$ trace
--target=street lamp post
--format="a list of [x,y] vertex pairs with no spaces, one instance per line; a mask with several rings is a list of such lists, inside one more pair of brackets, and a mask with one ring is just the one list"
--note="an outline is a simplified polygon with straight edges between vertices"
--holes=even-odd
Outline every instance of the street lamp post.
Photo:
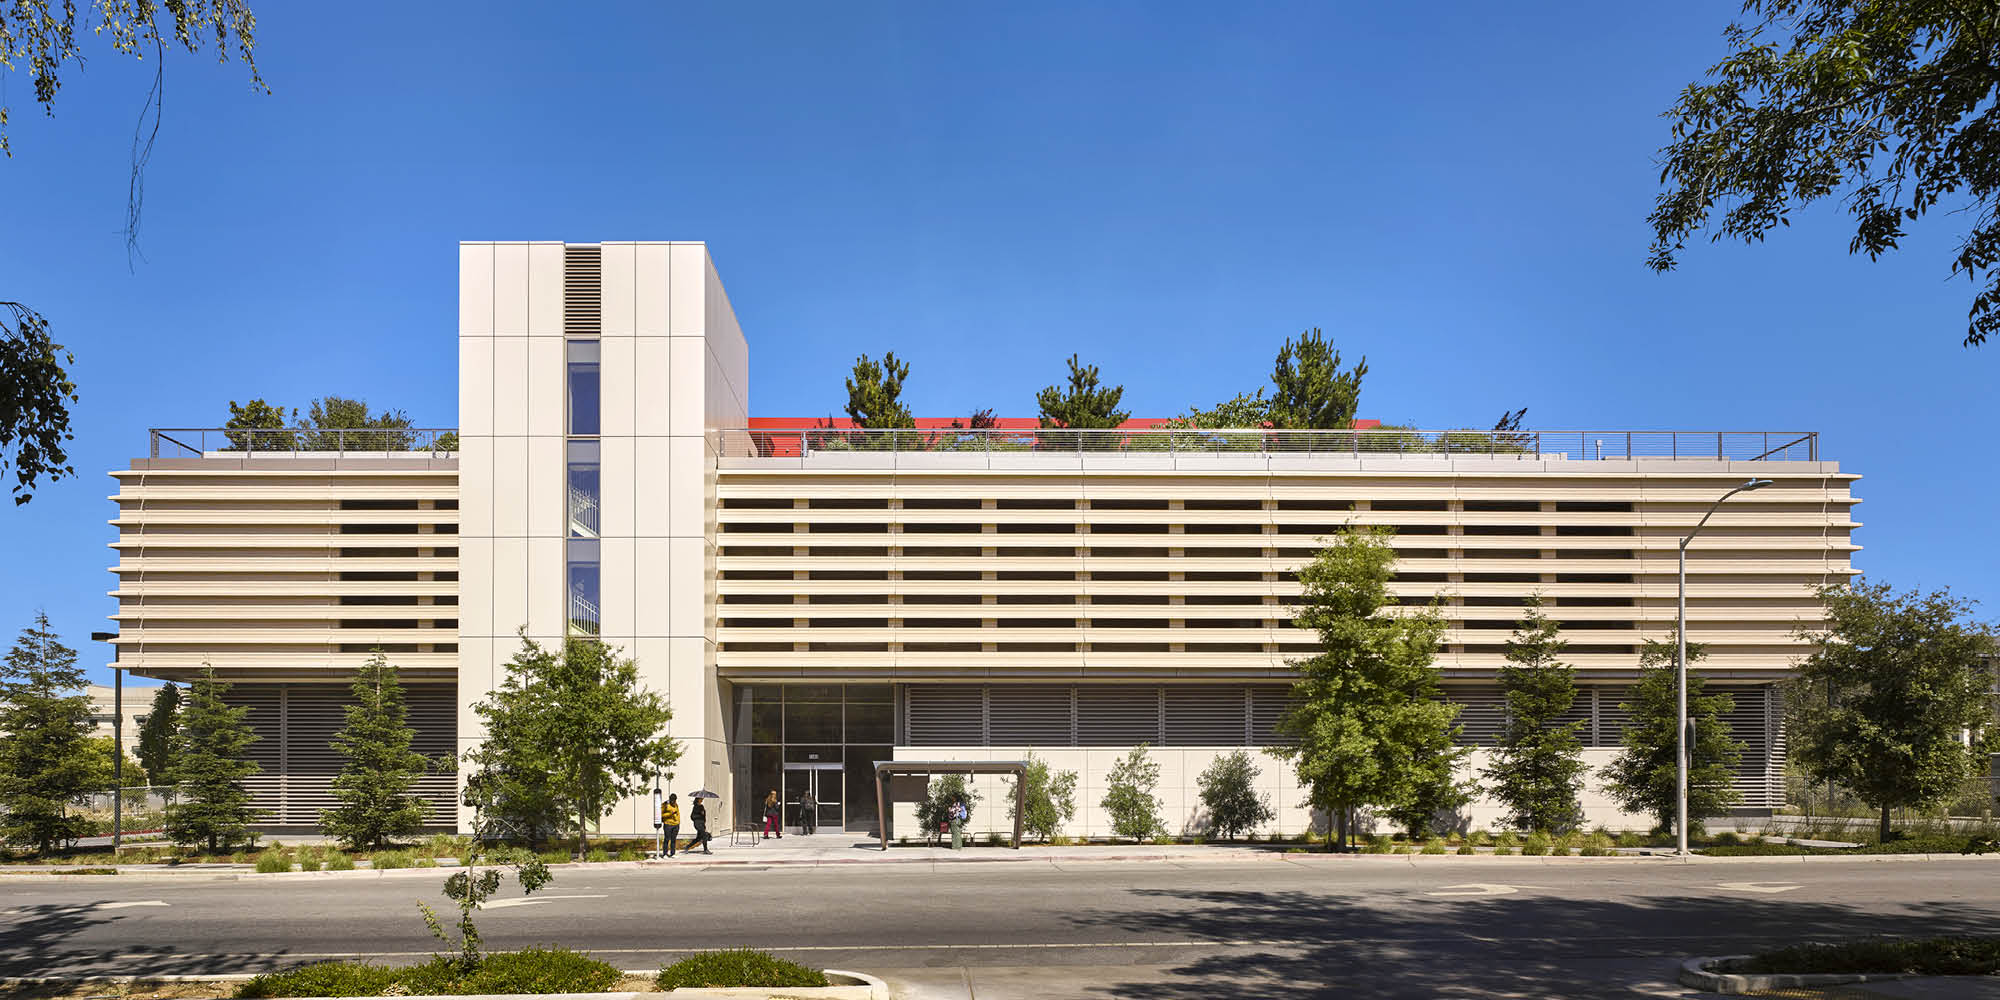
[[1688,856],[1688,806],[1691,753],[1690,724],[1687,701],[1688,680],[1686,650],[1686,552],[1691,541],[1722,504],[1737,493],[1759,489],[1772,485],[1773,480],[1753,478],[1742,485],[1728,491],[1715,501],[1701,519],[1679,542],[1678,564],[1677,639],[1676,666],[1677,690],[1677,854],[1683,857]]
[[116,632],[94,632],[90,634],[93,640],[111,643],[113,648],[114,696],[113,726],[114,732],[114,757],[113,761],[114,785],[113,863],[115,864],[122,842],[122,801],[123,793],[122,770],[123,751],[122,746],[122,670],[119,666],[119,648],[115,642],[118,636]]

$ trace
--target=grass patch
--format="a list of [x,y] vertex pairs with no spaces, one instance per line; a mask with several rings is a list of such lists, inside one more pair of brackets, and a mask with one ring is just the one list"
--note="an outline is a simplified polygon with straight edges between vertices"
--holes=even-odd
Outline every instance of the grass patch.
[[2000,972],[2000,937],[1947,937],[1915,940],[1871,939],[1788,947],[1758,954],[1739,964],[1738,971],[1763,974],[1785,973],[1906,974],[1929,975],[1991,975]]
[[819,971],[748,948],[696,954],[663,968],[655,981],[660,989],[753,987],[774,988],[823,987],[830,985],[824,974]]
[[292,862],[289,855],[281,850],[268,850],[259,854],[256,859],[255,868],[257,872],[266,874],[290,872],[292,868]]
[[328,871],[350,871],[356,868],[354,859],[346,853],[335,850],[327,853],[323,859],[323,868]]
[[234,995],[243,998],[326,996],[546,994],[610,991],[623,977],[613,966],[577,952],[559,948],[529,948],[522,951],[487,955],[469,975],[465,975],[452,958],[441,957],[417,966],[395,968],[350,962],[326,962],[257,977],[243,984]]
[[385,870],[409,868],[415,866],[415,857],[408,851],[387,851],[377,853],[372,856],[371,865],[375,870]]
[[109,867],[79,867],[77,868],[60,869],[50,872],[50,874],[63,875],[118,875],[117,869]]

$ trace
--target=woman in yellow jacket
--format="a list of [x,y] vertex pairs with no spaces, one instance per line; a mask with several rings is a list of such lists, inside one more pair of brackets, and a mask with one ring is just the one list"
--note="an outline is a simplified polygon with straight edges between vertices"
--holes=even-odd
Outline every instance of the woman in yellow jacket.
[[675,855],[679,829],[681,822],[681,811],[675,794],[670,794],[661,808],[661,822],[664,833],[664,843],[665,855],[670,858]]

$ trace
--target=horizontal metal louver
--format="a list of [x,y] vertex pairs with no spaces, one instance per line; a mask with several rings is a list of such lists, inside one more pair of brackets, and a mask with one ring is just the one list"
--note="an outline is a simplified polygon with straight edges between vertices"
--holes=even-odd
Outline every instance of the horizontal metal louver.
[[1460,740],[1464,746],[1492,746],[1497,744],[1504,731],[1506,716],[1506,701],[1502,689],[1497,686],[1451,686],[1443,689],[1444,700],[1461,706],[1456,722],[1463,730]]
[[1601,748],[1613,748],[1621,746],[1624,732],[1631,722],[1631,712],[1623,706],[1629,704],[1634,696],[1632,687],[1602,687],[1596,690],[1597,706],[1594,734],[1589,741],[1590,746]]
[[1248,719],[1245,689],[1239,686],[1171,685],[1165,688],[1165,744],[1181,746],[1242,746],[1248,738]]
[[602,298],[601,294],[601,248],[594,246],[566,246],[564,250],[563,305],[565,335],[594,337],[601,333]]
[[[333,738],[345,724],[345,709],[355,702],[347,685],[235,685],[225,696],[227,703],[252,707],[246,719],[258,736],[245,756],[259,764],[260,772],[245,780],[261,826],[317,826],[323,811],[338,805],[331,788],[346,759],[333,747]],[[427,825],[450,825],[455,822],[457,789],[455,763],[457,713],[455,692],[449,685],[417,684],[405,686],[406,722],[415,731],[411,748],[431,759],[437,767],[412,783],[411,793],[425,801]]]
[[1297,741],[1278,732],[1278,725],[1293,703],[1293,695],[1291,686],[1268,685],[1249,688],[1250,714],[1250,744],[1259,746],[1288,745]]
[[985,746],[984,725],[984,689],[976,685],[925,685],[909,687],[905,698],[906,718],[905,730],[911,746]]
[[1785,797],[1783,769],[1780,757],[1773,752],[1777,749],[1775,694],[1770,687],[1727,687],[1712,684],[1703,690],[1705,694],[1728,694],[1732,696],[1732,709],[1722,717],[1732,737],[1740,746],[1741,754],[1732,782],[1741,797],[1740,807],[1767,808],[1783,804]]
[[995,685],[988,689],[988,732],[991,746],[1071,746],[1075,739],[1073,693],[1069,686],[1025,685]]
[[1124,746],[1142,743],[1157,744],[1162,741],[1160,688],[1154,686],[1086,685],[1077,688],[1077,743],[1084,746]]

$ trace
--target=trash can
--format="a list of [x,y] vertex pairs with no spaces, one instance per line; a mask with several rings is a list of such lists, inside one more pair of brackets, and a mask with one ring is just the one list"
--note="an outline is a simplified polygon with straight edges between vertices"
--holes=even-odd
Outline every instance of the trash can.
[[963,829],[963,822],[959,820],[953,819],[950,824],[951,848],[956,851],[962,849]]

